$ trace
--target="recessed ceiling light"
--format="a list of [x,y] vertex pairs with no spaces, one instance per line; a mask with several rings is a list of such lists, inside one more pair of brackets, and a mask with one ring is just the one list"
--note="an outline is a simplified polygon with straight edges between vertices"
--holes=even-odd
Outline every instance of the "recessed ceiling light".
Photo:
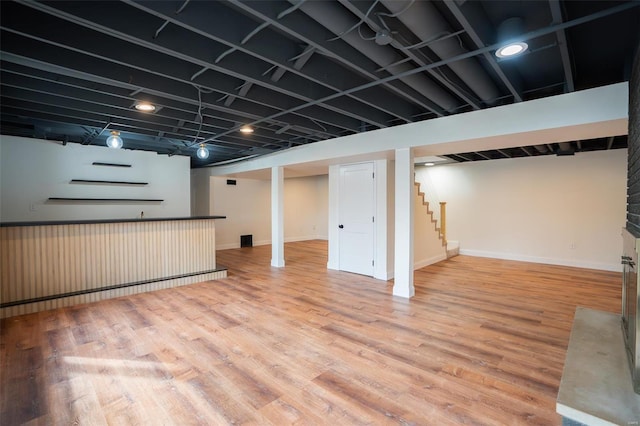
[[425,166],[429,166],[427,167],[433,166],[436,164],[432,162],[428,162],[423,165]]
[[156,106],[150,103],[146,102],[139,102],[135,104],[135,108],[140,111],[147,112],[152,112],[156,110]]
[[239,129],[240,132],[245,134],[249,134],[254,132],[254,129],[251,127],[247,125],[243,126]]
[[499,48],[494,54],[499,58],[509,58],[524,53],[528,48],[527,43],[523,42],[513,42]]

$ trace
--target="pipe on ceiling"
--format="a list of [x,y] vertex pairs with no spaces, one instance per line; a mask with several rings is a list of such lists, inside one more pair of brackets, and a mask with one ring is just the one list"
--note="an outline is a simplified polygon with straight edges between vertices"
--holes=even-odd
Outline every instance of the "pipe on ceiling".
[[[357,29],[346,34],[342,34],[356,25],[359,21],[349,13],[345,13],[344,8],[336,3],[321,1],[307,1],[297,9],[303,12],[346,42],[381,67],[385,67],[398,61],[399,57],[398,52],[390,46],[381,46],[370,40],[363,39],[358,33]],[[446,111],[453,112],[459,105],[459,101],[434,82],[422,74],[414,74],[398,79]],[[395,75],[415,68],[406,63],[401,63],[386,69],[390,73]],[[298,4],[298,0],[288,0],[293,4]]]
[[[443,34],[449,34],[454,32],[450,26],[431,2],[419,1],[404,0],[381,0],[382,4],[393,14],[399,14],[395,17],[399,20],[421,40],[431,40]],[[449,63],[448,67],[486,104],[494,104],[499,95],[498,89],[476,58],[469,58]],[[469,52],[460,43],[458,37],[450,37],[431,43],[428,47],[443,60]],[[407,8],[406,12],[400,13]]]

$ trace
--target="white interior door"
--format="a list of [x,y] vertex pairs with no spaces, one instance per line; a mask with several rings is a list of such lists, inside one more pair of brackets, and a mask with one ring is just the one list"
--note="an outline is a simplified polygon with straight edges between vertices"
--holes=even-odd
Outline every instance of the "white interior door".
[[374,242],[374,215],[375,209],[374,163],[363,163],[343,166],[340,167],[338,218],[339,216],[339,269],[345,271],[366,275],[373,276]]

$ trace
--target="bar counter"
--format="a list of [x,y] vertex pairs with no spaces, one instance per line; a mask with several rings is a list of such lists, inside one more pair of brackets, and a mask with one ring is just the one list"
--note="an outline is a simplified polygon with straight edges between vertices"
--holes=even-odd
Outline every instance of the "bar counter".
[[34,222],[6,222],[0,224],[0,318],[156,290],[226,277],[226,270],[217,268],[215,253],[215,219],[225,219],[224,215],[199,217],[123,219]]

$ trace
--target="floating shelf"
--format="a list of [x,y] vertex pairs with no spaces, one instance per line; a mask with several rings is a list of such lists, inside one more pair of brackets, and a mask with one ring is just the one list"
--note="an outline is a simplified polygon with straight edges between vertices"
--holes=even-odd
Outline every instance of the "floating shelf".
[[129,164],[121,164],[115,163],[97,162],[93,162],[92,165],[99,166],[119,167],[133,167]]
[[120,181],[97,180],[79,179],[72,179],[69,183],[88,184],[92,184],[115,185],[138,186],[148,185],[148,182],[142,182]]
[[106,202],[104,203],[113,202],[123,202],[140,203],[163,202],[163,199],[148,199],[126,198],[76,198],[54,197],[49,197],[47,201],[59,201],[82,202]]

